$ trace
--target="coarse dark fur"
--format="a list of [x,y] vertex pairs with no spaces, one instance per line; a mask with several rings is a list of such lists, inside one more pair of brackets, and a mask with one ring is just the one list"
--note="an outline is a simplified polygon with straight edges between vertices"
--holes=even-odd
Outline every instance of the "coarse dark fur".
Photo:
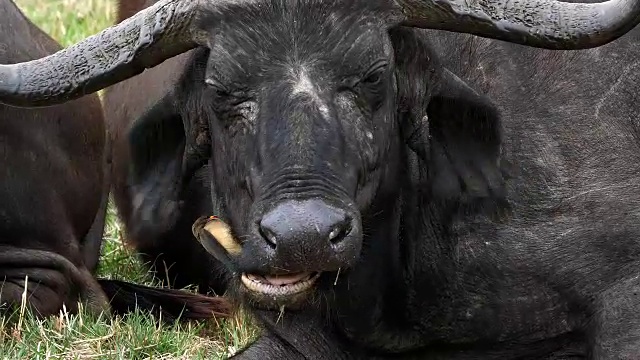
[[[115,130],[116,189],[131,241],[141,251],[170,263],[169,277],[238,293],[238,281],[201,250],[186,226],[200,215],[218,215],[229,222],[248,256],[237,261],[242,272],[268,272],[280,258],[265,256],[250,223],[285,199],[309,194],[324,199],[354,203],[361,217],[362,241],[358,258],[342,271],[327,271],[301,311],[253,310],[265,328],[262,337],[235,357],[242,359],[640,359],[640,220],[640,125],[637,117],[639,76],[634,50],[639,46],[640,28],[613,43],[586,51],[548,51],[460,34],[401,28],[367,34],[356,47],[355,36],[377,26],[363,19],[374,10],[355,12],[350,5],[373,9],[375,2],[345,4],[328,1],[318,4],[280,0],[249,13],[241,11],[217,31],[213,50],[194,50],[107,90],[106,109]],[[346,101],[335,81],[347,74],[361,74],[382,53],[387,40],[393,47],[389,73],[366,90],[350,91],[359,97],[358,109],[342,117]],[[291,95],[288,72],[301,64],[311,73],[320,100],[330,105],[330,116]],[[308,246],[287,258],[290,268],[323,270]],[[153,194],[135,210],[131,204],[138,193]],[[214,79],[214,89],[205,86],[206,79]]]
[[[169,321],[174,321],[179,316],[185,319],[228,315],[231,310],[226,301],[170,289],[158,289],[112,280],[96,279],[94,275],[99,259],[110,187],[110,174],[111,154],[99,96],[89,95],[64,104],[43,108],[18,108],[0,105],[0,223],[0,296],[3,310],[13,311],[21,305],[26,282],[27,305],[40,317],[58,313],[65,305],[68,311],[76,312],[80,301],[92,312],[107,311],[117,313],[128,312],[136,303],[140,309],[149,310]],[[60,50],[61,46],[29,20],[11,0],[0,0],[0,63],[7,64],[40,58]]]

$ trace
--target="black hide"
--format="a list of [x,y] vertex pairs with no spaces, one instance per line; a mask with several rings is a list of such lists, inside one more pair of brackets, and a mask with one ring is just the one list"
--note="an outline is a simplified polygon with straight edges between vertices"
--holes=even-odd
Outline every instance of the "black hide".
[[[234,357],[240,359],[635,359],[640,357],[639,243],[640,129],[637,117],[638,70],[635,56],[640,28],[615,42],[597,49],[572,52],[539,50],[461,34],[400,28],[389,31],[395,59],[392,88],[394,124],[371,147],[384,143],[385,162],[362,176],[377,179],[369,200],[358,203],[364,233],[360,258],[343,273],[330,272],[318,285],[318,292],[302,310],[267,311],[253,309],[265,330],[261,338]],[[249,243],[245,217],[256,199],[255,188],[235,178],[256,162],[257,142],[224,141],[225,130],[212,90],[204,86],[209,51],[199,50],[182,59],[179,76],[170,87],[184,124],[211,124],[217,129],[203,129],[212,139],[209,165],[200,169],[201,179],[186,190],[171,187],[167,198],[184,200],[183,209],[201,209],[199,214],[176,213],[185,223],[201,215],[217,215],[229,222],[240,239]],[[230,294],[237,295],[238,282],[211,257],[207,257],[189,232],[176,228],[148,240],[143,250],[157,253],[172,246],[171,258],[177,265],[176,276],[218,289],[229,285]],[[134,78],[110,90],[111,103],[136,108],[122,98],[146,84]],[[141,177],[136,183],[181,182],[181,178],[154,177]],[[169,144],[156,139],[158,146],[173,154],[186,138]],[[147,145],[142,136],[130,137],[133,153]],[[307,32],[330,17],[306,20]],[[259,47],[260,42],[243,33],[243,45]],[[264,22],[249,23],[255,29],[272,26],[266,13]],[[170,232],[181,237],[180,246],[168,245]],[[354,135],[347,130],[335,137],[335,146],[348,146],[338,137]],[[157,217],[132,227],[162,223],[166,217]],[[120,123],[149,120],[136,117],[120,117]],[[194,189],[213,197],[186,197]],[[181,121],[161,122],[170,130]],[[158,167],[163,169],[180,156],[176,155]],[[140,168],[144,162],[132,164],[145,173],[154,167]],[[325,40],[336,34],[323,28]],[[284,135],[288,124],[277,123]]]
[[[0,272],[2,308],[12,310],[20,307],[25,284],[28,296],[27,305],[40,315],[57,314],[64,303],[69,311],[75,311],[79,300],[90,310],[99,311],[108,308],[107,300],[92,274],[97,267],[107,206],[109,184],[106,175],[108,168],[105,145],[105,126],[99,99],[95,94],[60,105],[38,109],[25,109],[0,105]],[[0,64],[29,61],[51,54],[61,49],[60,45],[28,20],[12,1],[0,0]]]

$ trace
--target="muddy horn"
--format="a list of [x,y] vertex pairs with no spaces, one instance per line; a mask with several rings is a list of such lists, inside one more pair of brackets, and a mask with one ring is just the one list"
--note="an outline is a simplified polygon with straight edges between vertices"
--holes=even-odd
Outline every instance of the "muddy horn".
[[65,102],[97,91],[136,75],[148,68],[154,67],[163,61],[198,46],[197,31],[193,25],[201,0],[162,0],[120,23],[69,47],[49,56],[18,64],[0,65],[0,102],[15,106],[46,106]]
[[605,2],[588,4],[562,2],[554,0],[396,0],[403,14],[401,24],[407,26],[435,29],[474,34],[483,37],[496,39],[529,46],[557,50],[573,50],[597,47],[615,40],[636,26],[640,20],[640,0],[610,0]]

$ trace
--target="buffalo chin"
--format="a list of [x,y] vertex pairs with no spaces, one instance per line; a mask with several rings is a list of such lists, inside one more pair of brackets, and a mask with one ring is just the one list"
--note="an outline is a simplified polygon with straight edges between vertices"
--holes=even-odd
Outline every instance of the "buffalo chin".
[[302,309],[313,295],[317,288],[318,281],[323,273],[321,272],[305,272],[305,273],[270,275],[262,275],[243,273],[240,276],[240,295],[250,302],[253,308],[265,310],[278,310],[284,307],[290,310]]

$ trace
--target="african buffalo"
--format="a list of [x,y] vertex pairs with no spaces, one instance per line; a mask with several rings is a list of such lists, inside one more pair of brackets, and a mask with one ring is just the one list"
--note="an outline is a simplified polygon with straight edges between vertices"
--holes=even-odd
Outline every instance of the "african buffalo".
[[[114,144],[120,200],[130,233],[141,251],[161,254],[176,263],[180,277],[224,290],[253,310],[266,332],[235,357],[241,359],[569,359],[636,359],[640,357],[640,150],[640,125],[635,114],[639,76],[633,50],[639,47],[639,28],[628,33],[640,20],[640,1],[625,0],[589,4],[543,1],[317,0],[159,0],[120,23],[57,54],[35,61],[0,67],[0,100],[15,106],[41,106],[63,102],[112,85],[105,109],[118,132]],[[207,258],[186,233],[187,223],[194,221],[193,232],[215,259]]]
[[[57,313],[64,304],[69,311],[76,312],[80,301],[92,312],[126,312],[137,303],[141,308],[157,311],[158,305],[166,321],[174,319],[184,310],[183,318],[210,317],[219,311],[228,313],[223,300],[166,289],[155,289],[114,280],[96,279],[94,275],[99,259],[110,186],[109,175],[111,161],[101,103],[97,95],[87,95],[75,100],[45,108],[29,109],[0,105],[0,237],[0,300],[4,309],[12,311],[21,304],[22,296],[26,289],[28,306],[40,317]],[[45,57],[63,48],[29,20],[11,0],[0,0],[0,62],[5,64],[22,62]],[[7,85],[0,80],[0,86]]]

